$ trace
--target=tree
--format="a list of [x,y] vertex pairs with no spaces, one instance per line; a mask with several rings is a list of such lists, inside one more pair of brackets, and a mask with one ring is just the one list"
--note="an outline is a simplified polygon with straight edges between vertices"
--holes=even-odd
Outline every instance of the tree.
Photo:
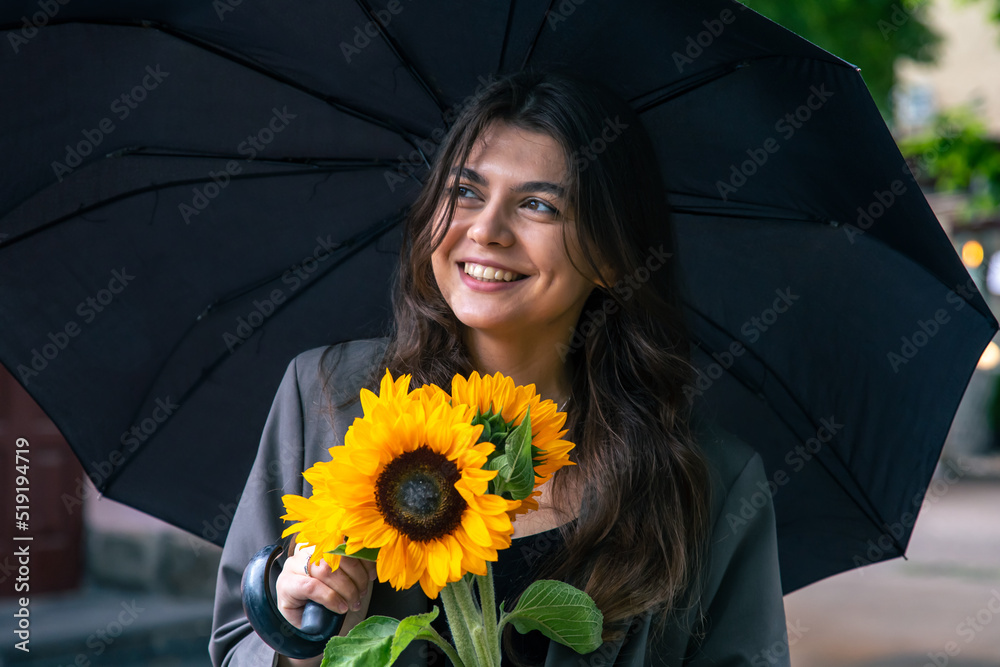
[[[930,63],[936,61],[941,36],[923,22],[925,0],[815,0],[811,2],[790,2],[786,0],[747,0],[744,4],[837,56],[859,67],[864,80],[886,122],[891,124],[892,116],[891,92],[895,82],[894,63],[898,57],[907,57],[918,62]],[[1000,8],[1000,0],[989,0],[997,3]]]
[[931,183],[937,192],[967,192],[969,196],[959,213],[959,218],[966,221],[994,215],[1000,207],[1000,151],[996,142],[988,138],[985,126],[970,107],[957,107],[937,113],[931,126],[918,135],[905,138],[900,142],[900,150],[906,158],[912,172],[918,180]]
[[[1000,0],[988,0],[988,2],[992,3],[992,12],[990,15],[991,20],[1000,24]],[[959,4],[966,4],[966,5],[980,2],[983,0],[959,0]]]

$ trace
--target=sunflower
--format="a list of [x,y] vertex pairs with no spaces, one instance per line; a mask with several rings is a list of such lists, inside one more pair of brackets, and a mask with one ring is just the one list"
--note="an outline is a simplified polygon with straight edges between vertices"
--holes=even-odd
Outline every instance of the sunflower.
[[419,582],[426,595],[433,600],[447,583],[460,580],[467,571],[486,576],[486,561],[497,561],[497,549],[509,548],[513,529],[508,513],[518,504],[487,492],[489,482],[498,472],[482,469],[495,445],[478,442],[483,426],[471,424],[476,410],[466,405],[450,405],[448,393],[432,385],[408,392],[409,375],[393,380],[387,369],[378,396],[366,390],[360,392],[364,416],[355,420],[345,435],[343,446],[330,448],[332,461],[317,463],[304,474],[313,486],[313,497],[284,496],[288,517],[301,522],[288,528],[283,535],[299,531],[298,541],[318,545],[313,558],[325,557],[333,570],[340,559],[325,552],[345,541],[348,556],[363,548],[378,549],[376,568],[380,583],[388,581],[397,591]]
[[511,512],[511,518],[538,508],[537,498],[541,495],[540,486],[550,479],[555,472],[566,465],[576,465],[569,458],[569,451],[574,447],[573,443],[561,439],[568,431],[562,429],[566,420],[566,413],[560,411],[553,400],[544,400],[536,393],[534,384],[515,386],[513,379],[498,372],[493,375],[481,376],[475,370],[467,379],[457,374],[453,379],[451,396],[453,404],[463,404],[471,406],[484,422],[496,415],[503,423],[500,434],[493,434],[492,442],[502,441],[503,435],[521,423],[530,410],[535,481],[535,490]]

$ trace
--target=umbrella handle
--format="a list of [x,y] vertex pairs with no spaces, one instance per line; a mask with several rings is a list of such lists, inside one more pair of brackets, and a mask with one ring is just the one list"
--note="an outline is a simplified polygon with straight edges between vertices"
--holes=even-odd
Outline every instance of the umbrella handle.
[[308,601],[303,611],[302,628],[296,628],[283,617],[278,610],[272,589],[272,565],[281,552],[281,543],[265,546],[253,556],[244,571],[241,584],[243,606],[250,624],[263,641],[277,652],[292,658],[301,659],[313,657],[322,654],[329,639],[340,631],[345,615],[333,612],[313,601]]

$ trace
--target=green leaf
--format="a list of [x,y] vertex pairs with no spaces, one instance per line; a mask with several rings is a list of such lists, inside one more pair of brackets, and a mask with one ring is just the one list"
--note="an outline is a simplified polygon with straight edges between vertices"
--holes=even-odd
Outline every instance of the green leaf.
[[503,458],[497,460],[501,463],[497,468],[500,472],[494,480],[498,495],[509,491],[511,499],[518,500],[528,497],[534,489],[534,469],[532,456],[530,408],[523,421],[512,431],[508,434],[504,448],[505,454]]
[[491,426],[489,421],[482,421],[483,427],[482,433],[479,438],[479,442],[490,442],[491,438]]
[[436,605],[430,612],[406,617],[399,624],[396,630],[392,644],[389,664],[395,661],[403,650],[414,640],[429,640],[437,634],[432,628],[431,623],[439,614],[439,609]]
[[336,636],[331,638],[325,648],[321,667],[384,667],[390,664],[391,649],[399,621],[393,618],[375,615],[365,619],[349,631],[345,637]]
[[372,561],[376,561],[380,550],[376,548],[363,548],[352,554],[347,554],[345,550],[346,548],[346,543],[342,543],[331,551],[326,552],[330,554],[344,556]]
[[480,413],[477,408],[477,413],[472,421],[472,425],[477,425],[482,424],[484,427],[478,442],[489,442],[495,445],[497,449],[490,455],[490,459],[503,454],[503,444],[508,433],[509,428],[508,424],[504,421],[501,414],[493,414],[491,410],[485,414]]
[[601,645],[603,615],[589,595],[566,583],[553,580],[539,580],[529,585],[522,594],[514,610],[508,613],[503,611],[503,603],[500,608],[502,613],[499,625],[500,631],[507,622],[512,623],[517,631],[523,634],[536,629],[547,637],[568,647],[581,654],[592,652]]

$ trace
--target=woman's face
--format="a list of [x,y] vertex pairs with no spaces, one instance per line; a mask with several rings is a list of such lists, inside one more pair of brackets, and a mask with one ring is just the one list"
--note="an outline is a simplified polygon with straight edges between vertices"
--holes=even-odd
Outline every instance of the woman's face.
[[[530,331],[542,341],[544,333],[569,338],[595,282],[578,272],[564,249],[563,230],[577,266],[583,267],[572,210],[566,214],[566,168],[563,152],[554,138],[495,122],[482,136],[471,152],[463,174],[450,174],[448,184],[459,178],[459,189],[454,218],[442,242],[432,254],[433,270],[439,289],[458,319],[468,327],[494,334],[515,335]],[[446,199],[438,207],[435,224],[442,225]]]

